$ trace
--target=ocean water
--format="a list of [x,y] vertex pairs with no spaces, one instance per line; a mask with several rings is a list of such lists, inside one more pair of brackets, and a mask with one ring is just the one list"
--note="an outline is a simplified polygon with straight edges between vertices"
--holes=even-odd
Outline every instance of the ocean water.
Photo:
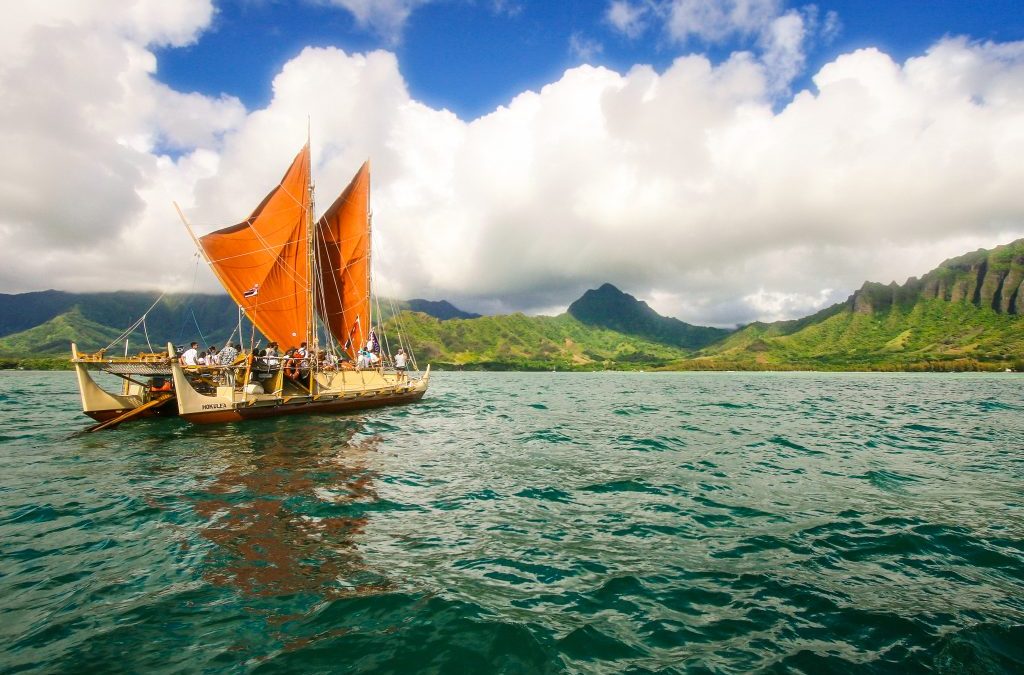
[[147,421],[87,436],[71,373],[2,372],[0,376],[0,672],[421,672],[468,673],[1023,672],[1024,655],[1024,377],[1012,375],[685,373],[438,373],[421,404],[349,415],[288,418],[200,428],[175,420]]

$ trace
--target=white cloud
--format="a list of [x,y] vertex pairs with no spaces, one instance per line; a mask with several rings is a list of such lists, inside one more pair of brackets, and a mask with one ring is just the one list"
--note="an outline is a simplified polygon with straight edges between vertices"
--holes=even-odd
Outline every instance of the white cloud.
[[[398,42],[405,24],[411,14],[417,7],[426,4],[432,0],[323,0],[327,3],[341,7],[351,12],[360,26],[370,29],[393,44]],[[504,3],[495,4],[495,11],[500,11],[505,9]]]
[[599,42],[589,38],[575,31],[570,37],[569,44],[569,50],[572,55],[583,62],[587,62],[591,61],[598,55],[603,52],[603,45]]
[[40,33],[48,29],[70,28],[78,32],[93,32],[129,40],[137,44],[149,44],[163,46],[182,46],[193,42],[214,16],[211,0],[184,0],[180,2],[166,2],[162,0],[91,0],[85,3],[78,0],[47,0],[46,2],[20,3],[16,10],[6,12],[0,28],[0,49],[5,56],[23,54],[30,48]]
[[762,51],[762,58],[770,77],[773,90],[785,90],[793,79],[803,71],[805,61],[804,46],[807,35],[803,16],[799,12],[791,11],[773,19],[761,35],[759,40]]
[[650,9],[646,4],[634,3],[629,0],[612,0],[606,11],[606,20],[616,29],[631,38],[636,38],[647,29],[646,21]]
[[776,321],[798,316],[803,316],[811,314],[835,302],[834,290],[829,288],[821,289],[815,294],[792,292],[766,291],[763,287],[742,298],[743,302],[755,310],[759,318],[764,321]]
[[[0,157],[0,232],[5,243],[0,252],[0,285],[16,290],[37,289],[43,286],[90,287],[117,280],[128,285],[159,284],[156,278],[145,279],[141,271],[152,266],[152,258],[139,258],[138,240],[148,238],[151,252],[163,251],[165,234],[152,217],[157,206],[144,197],[156,182],[173,184],[174,173],[190,165],[187,156],[178,165],[158,159],[152,151],[157,145],[191,149],[197,143],[209,144],[217,134],[240,123],[245,111],[237,99],[211,99],[173,91],[152,78],[157,63],[148,45],[187,44],[208,24],[213,14],[208,0],[168,3],[140,0],[136,2],[67,2],[37,3],[15,13],[5,25],[0,64],[0,142],[6,150]],[[170,213],[168,200],[158,206]],[[124,277],[112,277],[113,269]]]
[[834,11],[828,11],[825,16],[824,22],[821,24],[820,33],[822,41],[826,44],[830,44],[842,31],[842,24],[838,14]]
[[[775,93],[786,93],[790,82],[802,72],[805,60],[805,49],[813,32],[818,29],[818,7],[812,4],[796,10],[784,10],[782,0],[724,0],[713,2],[706,0],[645,0],[635,3],[630,0],[611,0],[606,11],[606,22],[633,40],[653,26],[660,26],[670,41],[683,46],[696,42],[707,45],[728,45],[737,51],[750,50],[766,65],[770,74],[769,86]],[[830,40],[838,29],[838,18],[835,12],[829,12],[821,29],[823,40]]]
[[713,43],[720,42],[737,34],[744,35],[755,35],[761,33],[780,13],[780,0],[722,0],[718,1],[698,0],[664,0],[658,4],[660,11],[667,16],[667,28],[671,36],[681,42],[696,38]]
[[[804,313],[846,296],[867,278],[885,282],[923,273],[950,255],[1024,236],[1024,43],[994,44],[948,39],[902,64],[871,48],[839,56],[813,76],[816,90],[799,92],[781,109],[773,108],[772,88],[787,59],[772,62],[741,51],[717,66],[698,54],[679,58],[662,73],[641,65],[625,73],[589,66],[575,67],[538,91],[525,91],[489,114],[469,122],[413,99],[392,52],[349,54],[337,49],[306,49],[284,66],[273,82],[273,99],[265,109],[246,111],[237,101],[177,92],[155,81],[151,43],[167,38],[145,26],[108,28],[84,16],[77,21],[27,26],[4,45],[12,50],[0,66],[0,136],[5,148],[0,164],[0,289],[11,292],[49,287],[84,290],[168,286],[188,290],[193,278],[192,246],[169,203],[177,199],[202,233],[245,217],[277,179],[306,138],[306,114],[311,115],[318,204],[324,208],[367,156],[374,160],[375,271],[382,292],[404,297],[446,298],[469,309],[527,310],[566,305],[585,289],[608,280],[683,320],[721,325]],[[192,39],[210,17],[197,13],[174,29],[180,40]],[[781,25],[779,44],[792,43],[795,27]],[[200,272],[200,288],[215,289],[211,275]]]

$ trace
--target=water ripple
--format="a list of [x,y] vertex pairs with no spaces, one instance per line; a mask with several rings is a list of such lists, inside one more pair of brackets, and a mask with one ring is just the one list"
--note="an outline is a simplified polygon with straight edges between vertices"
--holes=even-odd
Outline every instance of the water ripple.
[[0,373],[0,614],[0,668],[5,671],[452,672],[715,672],[1020,672],[1024,670],[1024,423],[1020,377],[1000,375],[794,374],[498,374],[440,373],[423,404],[348,416],[295,418],[202,428],[174,420],[145,422],[110,433],[85,436],[72,376],[67,373]]

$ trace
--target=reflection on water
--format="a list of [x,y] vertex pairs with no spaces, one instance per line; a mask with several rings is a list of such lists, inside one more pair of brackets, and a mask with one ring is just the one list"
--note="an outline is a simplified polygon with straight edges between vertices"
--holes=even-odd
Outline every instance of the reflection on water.
[[357,543],[369,520],[361,506],[378,501],[371,464],[377,439],[354,441],[355,429],[347,428],[342,437],[327,445],[317,433],[322,424],[296,425],[260,440],[258,451],[239,448],[225,457],[228,463],[196,499],[195,510],[207,523],[199,533],[215,545],[204,567],[204,575],[211,583],[233,587],[250,596],[271,596],[307,592],[326,598],[383,591],[388,586],[377,574],[369,574]]

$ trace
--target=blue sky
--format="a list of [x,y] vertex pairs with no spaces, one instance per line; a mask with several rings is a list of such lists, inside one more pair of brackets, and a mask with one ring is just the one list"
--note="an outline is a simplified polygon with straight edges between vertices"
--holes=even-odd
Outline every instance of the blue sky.
[[[439,0],[414,8],[400,33],[384,34],[370,26],[361,26],[347,9],[312,0],[231,0],[219,3],[212,25],[195,44],[158,50],[158,78],[180,90],[237,96],[250,108],[264,107],[270,100],[272,77],[306,46],[335,46],[354,53],[379,48],[395,51],[413,97],[433,107],[446,108],[468,120],[487,113],[519,93],[556,80],[565,69],[587,62],[625,72],[635,64],[650,64],[661,71],[679,55],[697,51],[724,60],[733,50],[750,48],[753,38],[736,36],[716,44],[697,38],[680,43],[651,31],[633,39],[620,33],[607,21],[607,4],[596,0]],[[1024,11],[1019,0],[907,0],[886,2],[874,0],[827,0],[816,3],[819,23],[832,11],[840,23],[834,34],[814,40],[807,52],[807,66],[793,83],[793,90],[811,86],[809,76],[836,55],[864,47],[877,47],[899,60],[918,54],[944,36],[965,35],[977,40],[1012,41],[1024,38]],[[597,47],[593,53],[583,56],[571,47],[574,38]],[[806,5],[789,3],[795,9]]]
[[[197,268],[194,248],[170,204],[177,201],[200,233],[239,221],[258,204],[310,133],[319,203],[328,203],[367,157],[373,159],[374,275],[382,295],[444,299],[478,313],[558,313],[587,289],[609,281],[668,315],[698,324],[723,326],[803,316],[846,298],[866,280],[888,283],[928,272],[946,258],[1024,236],[1024,17],[1019,0],[902,2],[749,0],[51,0],[19,4],[0,28],[0,234],[0,291],[121,289],[220,290],[212,274]],[[153,242],[160,242],[161,271],[152,271]]]

